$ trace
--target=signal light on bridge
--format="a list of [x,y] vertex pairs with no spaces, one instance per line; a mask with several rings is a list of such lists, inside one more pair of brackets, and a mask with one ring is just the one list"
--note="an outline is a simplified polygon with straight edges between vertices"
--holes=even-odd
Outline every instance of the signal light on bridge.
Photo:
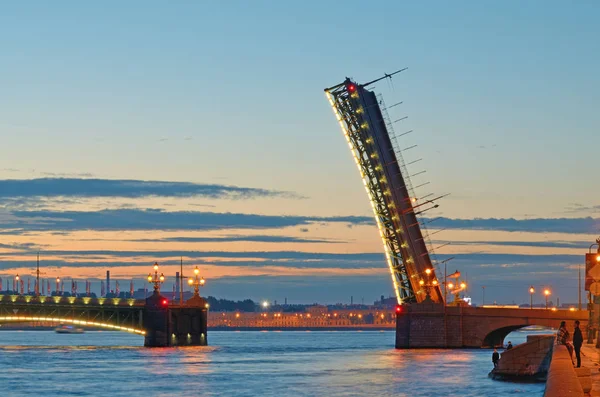
[[353,84],[351,83],[347,85],[347,90],[352,93],[356,91],[356,86]]
[[397,314],[398,313],[401,313],[402,311],[402,307],[401,305],[397,305],[395,310]]
[[167,299],[163,299],[162,302],[161,302],[163,306],[164,306],[168,305],[168,301]]

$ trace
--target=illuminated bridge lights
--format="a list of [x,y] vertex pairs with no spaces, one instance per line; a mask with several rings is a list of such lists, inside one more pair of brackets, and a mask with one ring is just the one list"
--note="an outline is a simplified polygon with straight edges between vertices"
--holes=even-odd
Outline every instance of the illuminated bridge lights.
[[105,328],[105,329],[122,331],[142,335],[147,334],[144,330],[110,324],[91,321],[72,319],[68,318],[50,317],[28,316],[19,316],[15,315],[13,316],[0,316],[0,322],[30,322],[34,321],[45,322],[58,322],[85,326]]

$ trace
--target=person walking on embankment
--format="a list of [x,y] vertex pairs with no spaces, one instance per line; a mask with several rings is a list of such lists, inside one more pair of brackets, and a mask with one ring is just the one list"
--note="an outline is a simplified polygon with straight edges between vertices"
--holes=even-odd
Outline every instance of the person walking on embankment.
[[572,358],[573,352],[573,345],[569,342],[570,334],[566,328],[566,322],[562,321],[560,324],[559,330],[557,331],[556,342],[557,345],[562,345],[566,346],[570,356],[571,360],[574,358]]
[[581,368],[581,347],[583,343],[583,338],[582,333],[579,327],[580,323],[577,319],[575,322],[575,326],[573,338],[573,345],[576,356],[577,362],[577,368]]

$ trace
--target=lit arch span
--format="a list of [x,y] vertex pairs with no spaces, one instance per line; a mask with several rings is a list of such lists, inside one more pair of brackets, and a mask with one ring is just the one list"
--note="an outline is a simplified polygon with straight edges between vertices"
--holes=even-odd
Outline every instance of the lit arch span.
[[0,322],[29,322],[34,321],[55,322],[59,322],[83,326],[104,328],[106,329],[127,332],[144,336],[146,331],[139,329],[115,325],[113,324],[90,321],[74,319],[70,318],[50,317],[28,316],[19,316],[16,315],[12,316],[0,316]]

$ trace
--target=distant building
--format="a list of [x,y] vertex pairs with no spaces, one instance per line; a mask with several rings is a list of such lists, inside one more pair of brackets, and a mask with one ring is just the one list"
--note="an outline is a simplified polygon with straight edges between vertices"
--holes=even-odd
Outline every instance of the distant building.
[[328,312],[328,307],[323,305],[314,305],[306,308],[306,312],[311,314],[313,315],[317,315],[324,314]]
[[381,295],[380,300],[374,302],[373,306],[378,307],[376,308],[394,309],[397,304],[397,300],[395,297],[391,297],[385,298],[384,295]]

